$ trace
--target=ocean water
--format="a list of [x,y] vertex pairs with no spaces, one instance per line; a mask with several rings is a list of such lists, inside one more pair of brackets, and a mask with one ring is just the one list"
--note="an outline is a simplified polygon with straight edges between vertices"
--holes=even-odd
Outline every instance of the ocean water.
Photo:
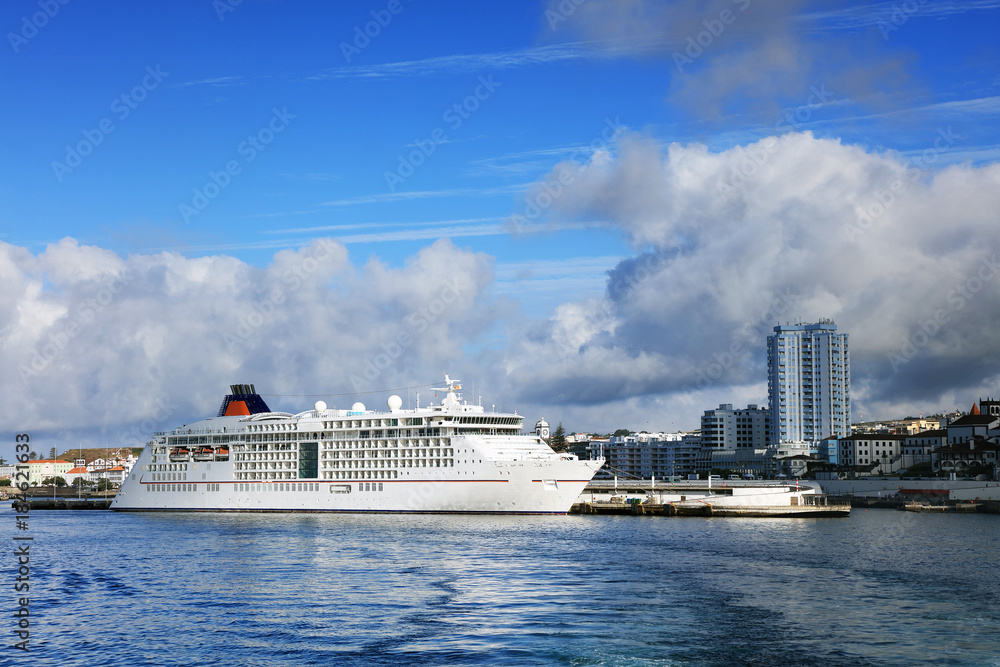
[[[855,510],[850,518],[758,519],[571,516],[545,517],[423,515],[173,514],[33,511],[27,531],[15,531],[13,511],[2,525],[8,546],[14,534],[31,536],[30,654],[12,648],[16,618],[6,613],[0,663],[46,665],[886,665],[1000,665],[1000,517],[987,515],[925,515],[886,510]],[[16,560],[10,547],[1,559],[8,609],[16,610]]]

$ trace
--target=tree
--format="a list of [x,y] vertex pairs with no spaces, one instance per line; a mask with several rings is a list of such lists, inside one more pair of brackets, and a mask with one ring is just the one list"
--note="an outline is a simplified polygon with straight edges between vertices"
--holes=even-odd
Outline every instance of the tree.
[[4,457],[0,457],[0,466],[2,466],[6,465],[6,460]]
[[12,481],[8,478],[3,478],[5,479],[0,479],[0,487],[10,486]]
[[82,476],[78,476],[73,480],[72,486],[77,487],[81,487],[89,485]]
[[553,450],[558,452],[566,449],[566,443],[565,430],[561,422],[560,422],[550,439],[550,446]]
[[36,451],[32,449],[29,453],[29,460],[38,460],[38,455]]
[[628,429],[624,428],[619,429],[615,430],[611,437],[622,437],[630,435],[633,432]]
[[61,476],[54,477],[50,477],[43,479],[42,484],[44,486],[50,485],[54,484],[55,486],[62,487],[66,486],[66,480]]
[[55,460],[57,456],[57,450],[55,446],[52,446],[50,450],[49,459],[51,460]]
[[97,491],[105,491],[111,488],[111,482],[106,478],[101,478],[97,484]]

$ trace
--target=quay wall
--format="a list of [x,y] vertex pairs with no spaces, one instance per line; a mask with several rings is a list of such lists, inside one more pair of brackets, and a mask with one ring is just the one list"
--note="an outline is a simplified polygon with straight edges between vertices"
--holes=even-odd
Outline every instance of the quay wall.
[[926,490],[933,493],[947,491],[949,500],[1000,500],[1000,482],[990,481],[919,479],[903,479],[895,478],[872,478],[848,480],[821,480],[817,482],[824,493],[839,496],[849,496],[873,498],[885,498],[896,495],[902,490]]

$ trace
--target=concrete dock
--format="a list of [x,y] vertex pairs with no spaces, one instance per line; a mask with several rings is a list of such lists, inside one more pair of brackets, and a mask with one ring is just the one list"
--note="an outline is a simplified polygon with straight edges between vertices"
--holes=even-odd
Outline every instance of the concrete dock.
[[[77,498],[53,497],[38,497],[26,499],[31,510],[105,510],[110,508],[113,497]],[[16,508],[26,502],[17,497],[11,497],[12,507]]]

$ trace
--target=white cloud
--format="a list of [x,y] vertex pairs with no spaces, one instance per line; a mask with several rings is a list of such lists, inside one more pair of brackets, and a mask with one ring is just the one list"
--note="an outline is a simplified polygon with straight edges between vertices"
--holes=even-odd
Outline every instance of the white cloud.
[[[263,269],[223,255],[191,259],[169,252],[124,257],[65,238],[37,254],[0,242],[0,356],[7,430],[31,428],[54,434],[73,429],[120,438],[119,427],[155,418],[166,399],[171,410],[147,431],[211,413],[230,382],[253,382],[267,394],[349,394],[434,381],[444,369],[479,385],[487,402],[584,429],[692,427],[701,411],[723,402],[766,402],[764,339],[776,322],[831,317],[851,336],[855,405],[871,417],[962,405],[996,390],[1000,365],[1000,280],[994,267],[1000,198],[1000,166],[907,164],[899,154],[879,154],[808,134],[789,134],[715,153],[698,144],[664,146],[634,135],[587,163],[562,162],[551,173],[571,175],[542,217],[541,224],[564,230],[596,218],[620,230],[636,251],[630,258],[582,258],[561,263],[528,261],[499,266],[495,284],[493,258],[437,240],[398,268],[373,258],[355,268],[342,243],[319,239],[298,250],[279,250]],[[587,281],[587,275],[606,275],[604,295],[557,304],[547,319],[517,320],[508,300],[538,298],[508,289],[520,281]],[[273,408],[302,410],[302,399],[278,398]]]
[[[505,364],[513,387],[528,386],[530,398],[595,406],[632,397],[679,396],[713,386],[749,386],[764,380],[764,338],[778,321],[832,317],[851,337],[856,399],[884,407],[925,401],[929,411],[947,391],[977,386],[998,374],[1000,334],[993,324],[1000,313],[1000,277],[995,269],[1000,202],[1000,166],[953,165],[937,171],[908,165],[893,154],[875,154],[835,141],[791,133],[715,154],[700,145],[661,147],[641,136],[624,139],[614,159],[558,165],[543,182],[568,171],[571,182],[546,211],[558,223],[598,216],[620,227],[641,255],[621,263],[611,275],[605,299],[561,306],[548,322],[532,324],[517,333]],[[937,312],[941,323],[927,325]]]
[[[559,33],[577,37],[581,44],[597,44],[645,59],[660,58],[671,72],[669,96],[671,102],[685,106],[703,119],[720,119],[729,113],[743,114],[761,110],[773,112],[808,95],[810,85],[827,85],[837,96],[872,102],[892,95],[909,84],[902,59],[887,50],[884,44],[853,39],[842,31],[822,29],[828,24],[841,24],[849,18],[855,27],[874,25],[878,21],[866,16],[862,25],[857,20],[867,7],[849,17],[805,11],[809,6],[822,7],[822,3],[806,0],[774,0],[768,3],[746,0],[706,0],[702,2],[655,2],[644,0],[589,0],[576,7],[559,26]],[[559,13],[566,4],[558,0],[548,0],[547,13]]]
[[[457,54],[428,58],[420,60],[385,63],[370,65],[356,65],[331,68],[310,78],[319,79],[351,79],[355,78],[370,79],[448,74],[479,73],[488,70],[501,70],[524,67],[559,61],[595,58],[594,45],[571,44],[552,45],[499,52],[468,54]],[[603,54],[610,57],[616,53],[612,50]]]
[[[4,427],[57,436],[72,431],[68,445],[86,433],[91,441],[118,440],[146,419],[144,434],[212,413],[231,382],[255,382],[260,392],[273,394],[344,393],[434,381],[443,369],[462,360],[464,344],[492,325],[494,304],[485,292],[492,280],[492,261],[487,256],[459,249],[444,239],[425,247],[403,267],[391,268],[374,259],[355,269],[341,244],[321,238],[298,250],[277,251],[269,265],[258,269],[226,255],[189,259],[175,253],[119,257],[109,251],[64,239],[36,256],[23,249],[0,243],[0,275],[6,287],[0,300],[0,368],[5,400]],[[277,398],[272,408],[299,410],[309,406],[298,400]]]

